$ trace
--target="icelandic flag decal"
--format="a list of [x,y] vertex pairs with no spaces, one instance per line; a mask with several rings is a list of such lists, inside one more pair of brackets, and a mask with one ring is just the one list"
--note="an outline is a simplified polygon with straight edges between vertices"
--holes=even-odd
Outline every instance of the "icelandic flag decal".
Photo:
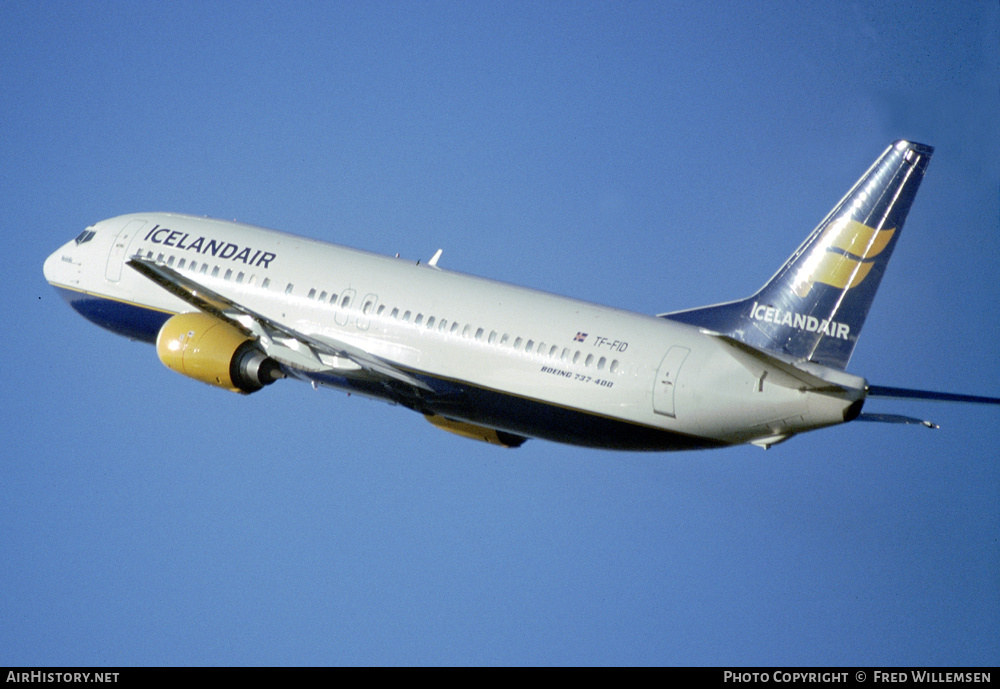
[[578,332],[575,337],[573,341],[579,342],[583,342],[586,338],[588,334],[582,332]]

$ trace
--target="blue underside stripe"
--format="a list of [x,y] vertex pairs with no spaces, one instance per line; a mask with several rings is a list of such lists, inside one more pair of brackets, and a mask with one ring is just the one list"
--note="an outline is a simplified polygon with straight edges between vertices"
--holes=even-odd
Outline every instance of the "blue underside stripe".
[[101,327],[134,340],[139,340],[153,344],[162,325],[174,314],[143,307],[135,304],[62,287],[55,287],[61,296],[83,317]]

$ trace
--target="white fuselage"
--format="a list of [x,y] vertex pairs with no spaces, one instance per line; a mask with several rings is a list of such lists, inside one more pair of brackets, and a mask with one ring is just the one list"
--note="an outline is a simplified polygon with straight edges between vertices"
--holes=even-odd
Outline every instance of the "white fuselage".
[[848,407],[863,398],[864,380],[841,372],[814,366],[811,373],[857,391],[850,395],[822,394],[770,383],[766,374],[736,357],[725,343],[689,325],[590,303],[251,226],[176,214],[150,213],[118,217],[96,224],[90,241],[67,243],[46,260],[45,275],[83,315],[114,331],[149,342],[169,315],[194,310],[192,306],[123,264],[131,255],[156,260],[255,312],[307,335],[349,343],[429,383],[440,395],[421,394],[356,376],[349,365],[324,371],[290,371],[294,376],[403,403],[420,410],[517,434],[593,446],[651,449],[706,447],[755,441],[766,445],[802,431],[843,422]]

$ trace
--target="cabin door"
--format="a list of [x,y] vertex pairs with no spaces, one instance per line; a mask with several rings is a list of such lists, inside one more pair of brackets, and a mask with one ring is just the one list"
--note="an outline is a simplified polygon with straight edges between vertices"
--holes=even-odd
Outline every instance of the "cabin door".
[[116,282],[120,279],[128,247],[134,238],[139,235],[139,230],[146,224],[146,220],[132,220],[121,230],[113,242],[106,268],[106,278],[110,281]]
[[653,408],[656,413],[671,417],[676,417],[675,408],[675,394],[677,377],[683,363],[690,351],[687,347],[675,346],[670,348],[664,357],[657,371],[653,392]]

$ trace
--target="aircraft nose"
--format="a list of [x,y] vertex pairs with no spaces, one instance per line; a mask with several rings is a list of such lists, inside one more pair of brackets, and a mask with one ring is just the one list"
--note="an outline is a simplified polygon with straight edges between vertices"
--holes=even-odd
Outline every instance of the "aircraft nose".
[[43,273],[45,278],[50,284],[57,280],[58,274],[58,269],[60,261],[60,255],[63,250],[61,248],[49,255],[45,260],[43,266]]
[[75,282],[79,282],[79,270],[80,264],[78,259],[75,255],[75,242],[69,241],[47,257],[43,264],[43,274],[48,283],[55,285],[68,285]]

